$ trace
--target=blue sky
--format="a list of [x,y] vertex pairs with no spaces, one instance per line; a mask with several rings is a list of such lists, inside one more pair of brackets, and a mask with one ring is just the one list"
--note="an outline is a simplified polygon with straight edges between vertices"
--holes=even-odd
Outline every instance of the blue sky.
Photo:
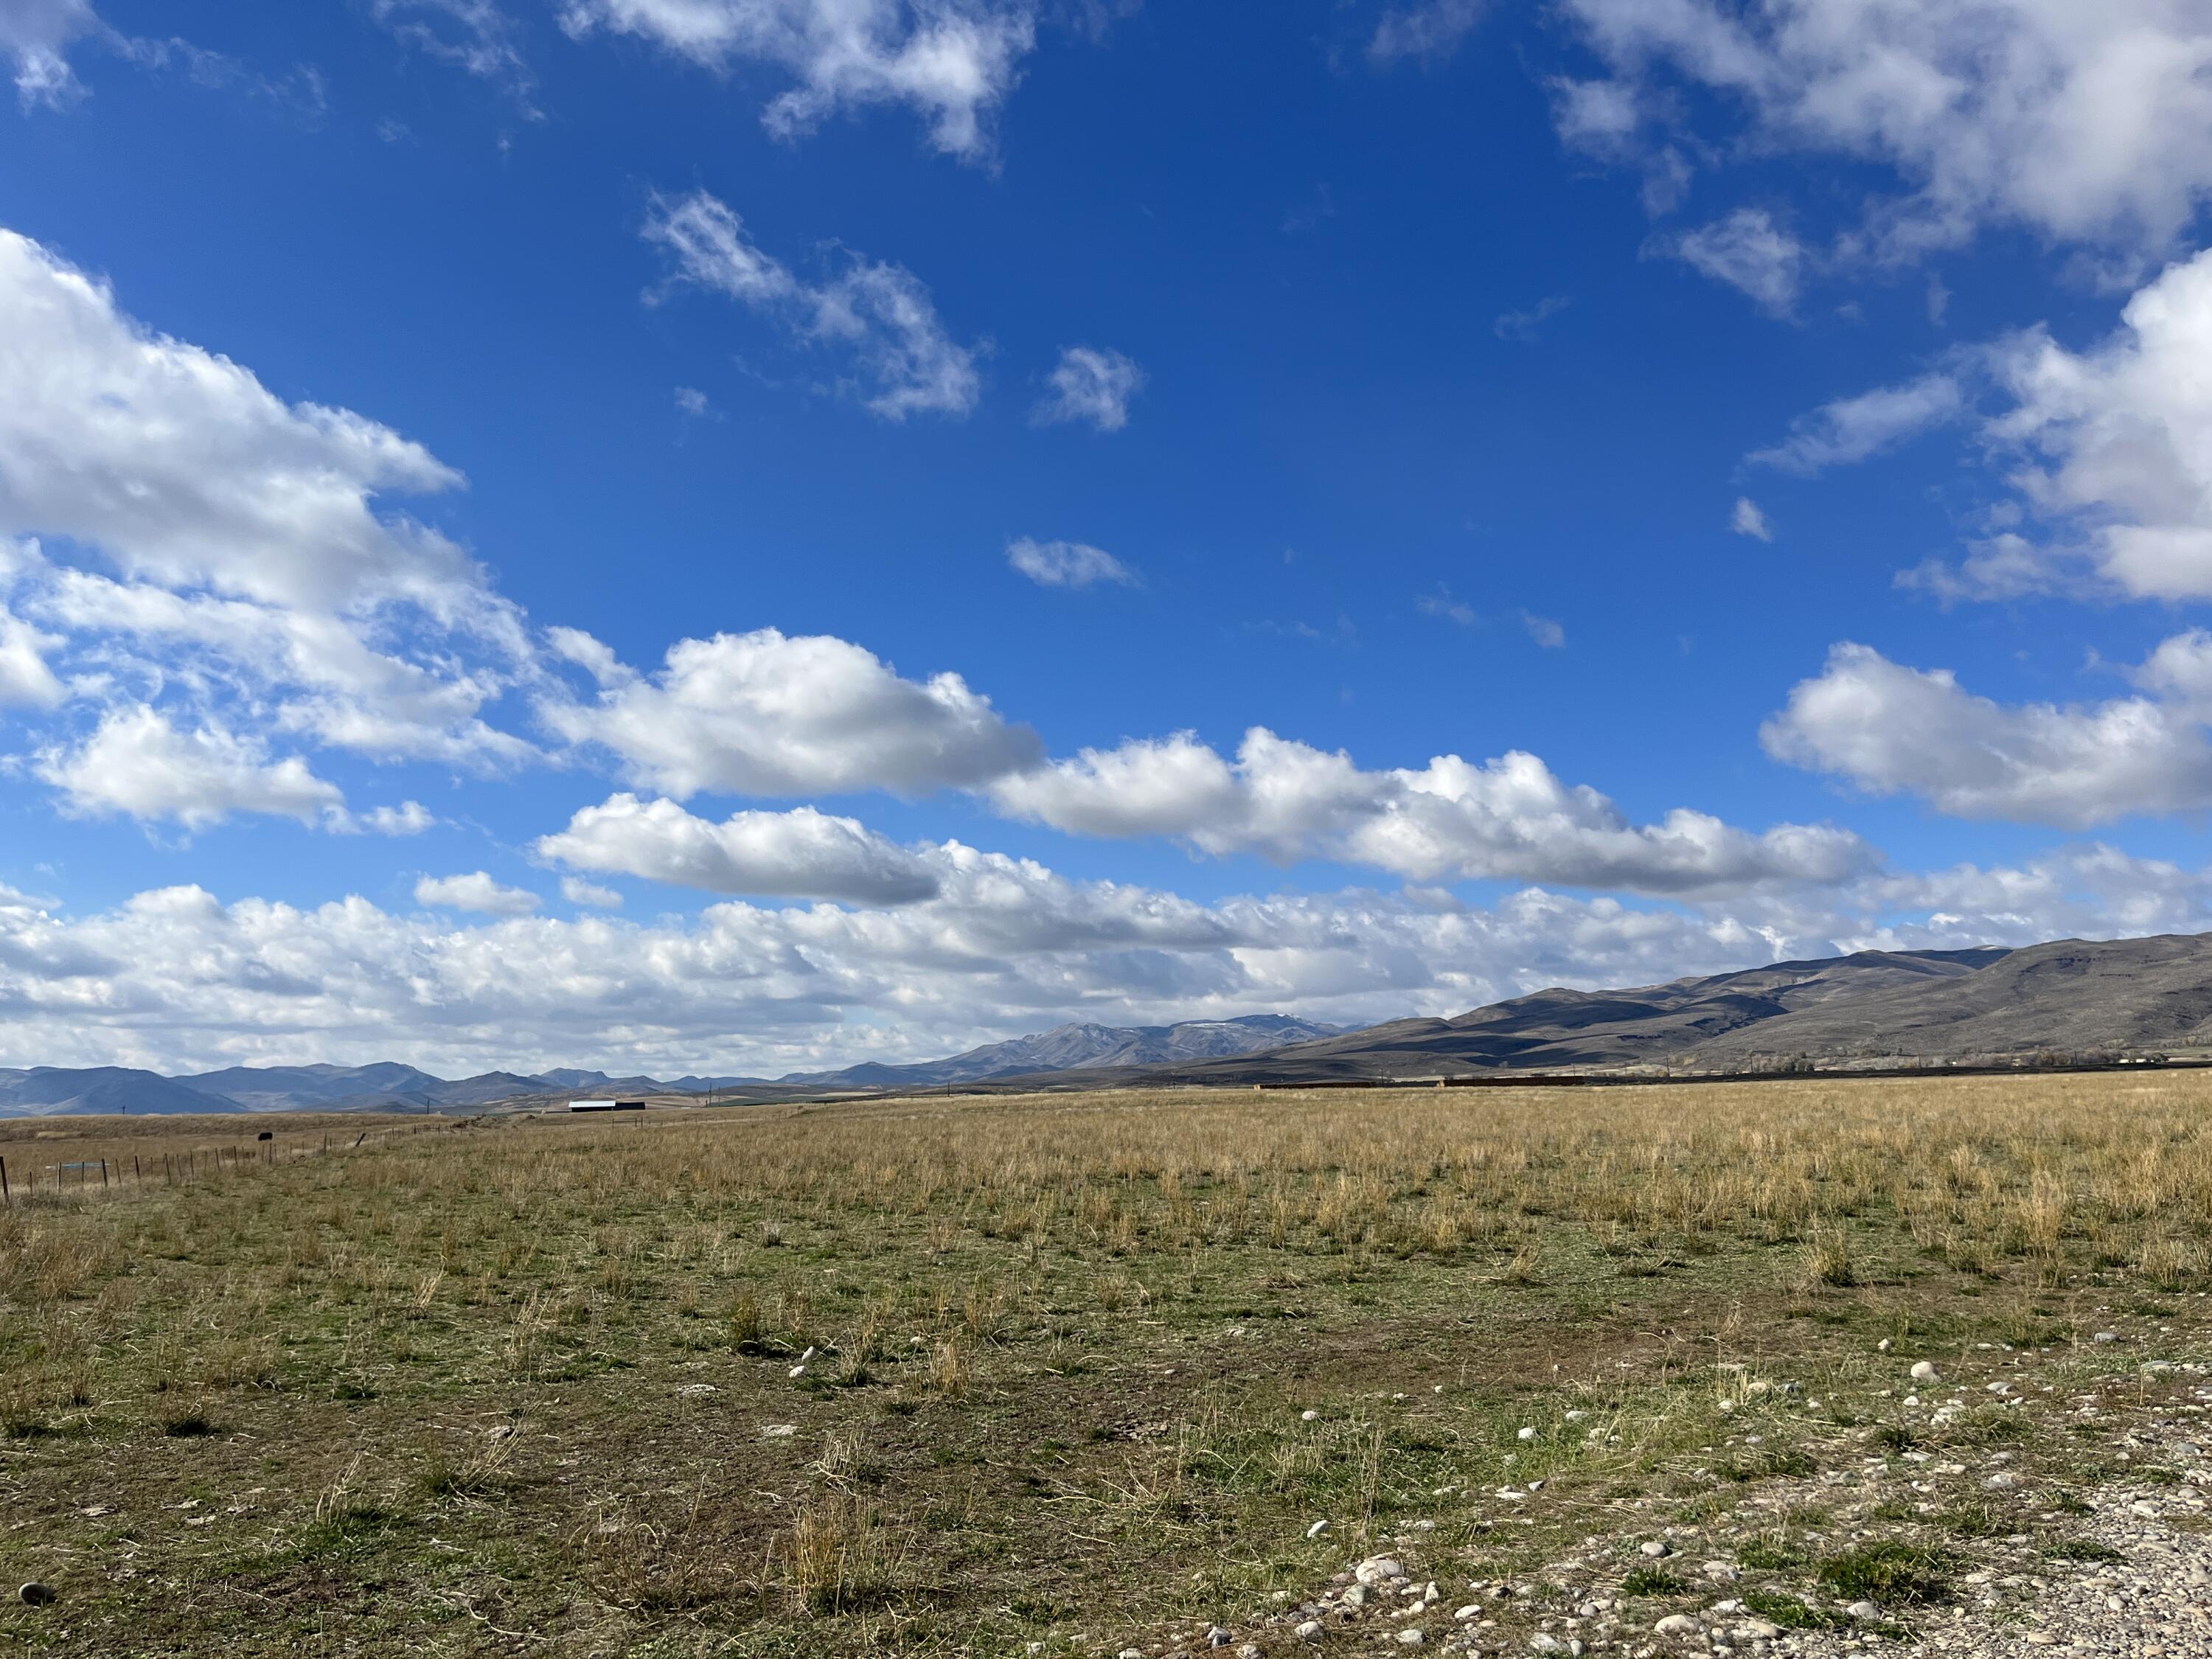
[[2212,165],[2212,7],[2017,0],[1314,3],[1243,15],[1123,0],[343,0],[289,7],[0,0],[0,971],[8,1064],[404,1059],[449,1071],[564,1064],[749,1072],[940,1051],[1046,1024],[1285,1012],[1349,1022],[1460,1009],[1543,984],[1638,981],[1798,955],[2203,927],[2211,899],[2199,845],[2212,787],[2212,256],[2197,264]]

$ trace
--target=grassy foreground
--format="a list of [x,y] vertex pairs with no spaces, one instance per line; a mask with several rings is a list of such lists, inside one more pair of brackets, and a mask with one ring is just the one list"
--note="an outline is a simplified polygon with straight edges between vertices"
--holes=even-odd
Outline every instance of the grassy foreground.
[[[1911,1639],[1916,1608],[1962,1595],[1996,1537],[2057,1563],[2097,1557],[2073,1524],[2101,1481],[2147,1476],[2099,1413],[2188,1409],[2170,1364],[2207,1357],[2212,1079],[2199,1073],[1552,1091],[1058,1096],[656,1113],[646,1123],[495,1119],[417,1127],[321,1152],[325,1124],[259,1117],[283,1155],[176,1185],[24,1197],[0,1218],[0,1648],[75,1654],[996,1655],[1164,1651],[1218,1621],[1269,1654],[1310,1644],[1253,1616],[1308,1605],[1360,1556],[1414,1551],[1451,1605],[1486,1593],[1506,1613],[1462,1642],[1521,1647],[1538,1616],[1624,1651],[1669,1609],[1698,1603],[1699,1554],[1721,1550],[1748,1608],[1784,1630],[1839,1623],[1844,1601],[1875,1600],[1888,1638]],[[239,1133],[235,1121],[0,1125],[9,1168],[204,1146]],[[1373,1644],[1336,1613],[1322,1647]],[[17,1604],[16,1582],[52,1585],[52,1606]]]

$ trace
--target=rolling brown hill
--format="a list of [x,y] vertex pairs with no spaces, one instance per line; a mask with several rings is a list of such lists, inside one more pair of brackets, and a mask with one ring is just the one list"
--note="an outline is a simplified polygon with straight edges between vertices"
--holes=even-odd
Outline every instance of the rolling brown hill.
[[1997,947],[1953,951],[1871,951],[1613,991],[1547,989],[1447,1018],[1407,1019],[1255,1055],[1172,1066],[1094,1067],[1000,1080],[1007,1087],[1093,1088],[1156,1084],[1304,1084],[1516,1071],[1621,1069],[1647,1065],[1724,1070],[1793,1060],[1959,1059],[2062,1050],[2159,1050],[2212,1044],[2212,935],[2183,935],[2106,942],[2061,941],[2015,950]]

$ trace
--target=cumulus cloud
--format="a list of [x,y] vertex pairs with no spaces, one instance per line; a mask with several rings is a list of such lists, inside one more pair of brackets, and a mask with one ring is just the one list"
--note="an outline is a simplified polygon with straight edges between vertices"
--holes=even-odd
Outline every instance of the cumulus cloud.
[[62,702],[67,693],[46,661],[46,654],[64,643],[58,637],[44,633],[0,604],[0,706],[12,705],[48,708]]
[[1709,277],[1735,287],[1771,315],[1782,316],[1792,312],[1798,298],[1806,253],[1803,246],[1761,209],[1739,209],[1722,219],[1672,240],[1666,249]]
[[1032,419],[1042,424],[1085,421],[1102,432],[1119,431],[1127,425],[1130,401],[1142,387],[1146,377],[1138,364],[1121,352],[1085,346],[1065,347],[1058,364],[1048,377],[1050,394],[1034,407]]
[[1778,759],[1844,779],[1872,794],[1916,794],[1942,812],[1966,818],[2017,820],[2079,829],[2136,814],[2195,811],[2212,804],[2212,756],[2203,727],[2212,654],[2202,635],[2170,640],[2141,672],[2142,683],[2168,697],[2136,696],[2084,705],[2002,704],[1965,690],[1949,670],[1917,670],[1896,664],[1867,646],[1846,643],[1834,647],[1822,673],[1794,687],[1785,708],[1761,728],[1765,746]]
[[563,897],[569,902],[586,908],[599,909],[620,909],[624,902],[623,895],[617,890],[573,875],[562,878],[561,890]]
[[1021,62],[1035,43],[1034,7],[1026,0],[969,0],[957,5],[937,0],[567,0],[561,20],[572,36],[602,30],[641,37],[718,72],[745,60],[774,65],[796,82],[769,102],[763,118],[772,133],[793,137],[842,108],[895,102],[913,107],[930,122],[933,143],[945,152],[974,160],[989,154],[991,118],[1015,84]]
[[386,804],[352,817],[352,824],[370,833],[395,836],[410,836],[422,833],[438,823],[435,817],[420,802],[406,800],[395,806]]
[[575,813],[566,830],[538,839],[534,850],[542,859],[592,872],[627,874],[718,893],[769,897],[825,898],[877,906],[909,903],[936,896],[939,881],[923,858],[876,835],[852,818],[826,815],[809,806],[785,811],[740,811],[718,823],[694,816],[670,799],[642,800],[623,793]]
[[828,636],[793,636],[765,630],[681,641],[669,650],[660,672],[648,678],[629,672],[586,635],[564,634],[559,645],[597,670],[602,684],[594,702],[547,701],[541,714],[568,742],[608,749],[631,779],[681,799],[707,789],[775,797],[881,789],[909,795],[981,783],[1036,761],[1042,747],[1029,728],[1009,724],[956,673],[910,681],[859,645]]
[[10,64],[19,100],[26,109],[42,105],[59,108],[82,91],[66,58],[67,48],[76,40],[99,32],[101,26],[88,0],[8,0],[0,5],[0,53]]
[[1344,752],[1326,752],[1254,727],[1231,762],[1189,733],[1093,750],[1000,780],[989,792],[1003,811],[1075,833],[1115,837],[1149,835],[1177,837],[1209,854],[1253,853],[1281,863],[1323,857],[1370,866],[1425,883],[1444,878],[1500,878],[1666,895],[1746,890],[1765,884],[1842,882],[1871,866],[1871,851],[1850,832],[1826,826],[1786,825],[1754,836],[1705,814],[1678,809],[1656,823],[1635,825],[1598,791],[1564,785],[1536,757],[1515,751],[1477,766],[1452,755],[1434,757],[1425,769],[1362,771]]
[[72,656],[97,659],[87,684],[135,684],[149,702],[165,686],[185,684],[234,699],[229,714],[384,759],[433,758],[474,767],[512,764],[534,753],[528,743],[491,727],[481,712],[530,670],[521,618],[459,547],[381,504],[385,493],[448,489],[459,477],[419,446],[356,413],[278,399],[237,363],[149,330],[122,312],[106,288],[28,239],[0,230],[0,602],[16,622],[0,627],[0,667],[15,701],[53,703]]
[[866,384],[866,408],[884,418],[898,422],[916,412],[963,416],[975,408],[982,389],[974,349],[957,344],[945,328],[926,287],[904,268],[840,252],[838,268],[820,283],[807,283],[750,240],[739,217],[718,198],[702,190],[678,199],[655,198],[643,234],[671,255],[677,280],[724,295],[775,320],[804,343],[840,354]]
[[414,896],[417,903],[471,913],[502,916],[529,915],[539,907],[539,896],[525,890],[502,885],[484,871],[477,872],[444,878],[422,877],[415,884]]
[[1634,905],[1525,887],[1486,907],[1360,891],[1233,897],[1202,904],[1155,889],[1068,879],[1036,864],[952,845],[941,850],[939,896],[895,909],[715,902],[694,918],[640,923],[599,916],[393,915],[358,896],[307,908],[182,887],[145,892],[111,909],[80,915],[0,888],[0,983],[14,1052],[52,1064],[138,1064],[179,1071],[245,1061],[405,1060],[447,1074],[569,1064],[654,1073],[731,1072],[769,1075],[870,1058],[923,1058],[1077,1017],[1128,1024],[1278,1011],[1352,1024],[1415,1014],[1445,1015],[1545,986],[1638,984],[1856,948],[1924,948],[2212,927],[2208,875],[2093,846],[2061,848],[2017,866],[1872,874],[1842,888],[1755,895],[1727,902]]
[[1773,538],[1772,529],[1764,512],[1756,502],[1747,497],[1738,497],[1731,516],[1730,528],[1735,533],[1771,543]]
[[1970,422],[1984,451],[2003,467],[2007,495],[1990,515],[1996,528],[1959,562],[1925,564],[1904,579],[1946,598],[2009,598],[2038,592],[2089,591],[2141,599],[2179,600],[2212,597],[2212,252],[2173,264],[2130,297],[2112,334],[2077,351],[2037,327],[1948,356],[1942,370],[1832,403],[1796,422],[1788,439],[1749,458],[1802,474],[1860,460],[1948,422]]
[[1012,568],[1041,586],[1081,588],[1102,582],[1134,586],[1138,579],[1121,561],[1102,550],[1085,544],[1063,541],[1042,543],[1024,537],[1008,544],[1007,559]]
[[482,592],[478,573],[458,548],[432,531],[374,509],[380,492],[436,492],[459,485],[459,476],[389,428],[345,410],[283,402],[231,361],[142,328],[118,311],[108,289],[23,236],[0,230],[0,533],[63,535],[102,548],[131,574],[173,587],[198,585],[254,601],[337,610],[401,597],[447,613],[471,607]]
[[173,821],[193,831],[208,828],[236,813],[268,814],[310,823],[343,811],[343,794],[336,786],[314,775],[306,761],[295,755],[271,761],[261,742],[213,725],[181,732],[157,710],[143,706],[109,711],[92,734],[73,747],[48,747],[35,759],[37,775],[63,792],[68,810],[88,816],[125,814],[143,822]]
[[[2172,0],[2122,0],[2092,7],[2054,0],[1865,1],[1843,8],[1818,0],[1563,0],[1562,11],[1609,70],[1616,106],[1740,112],[1752,144],[1735,145],[1737,132],[1705,127],[1689,135],[1711,154],[1734,149],[1814,154],[1887,167],[1902,189],[1869,207],[1863,235],[1875,252],[1895,258],[1966,242],[1983,224],[2008,223],[2121,260],[2163,252],[2185,232],[2212,181],[2212,18]],[[1724,96],[1670,100],[1680,86]]]
[[1750,454],[1750,461],[1808,476],[1832,466],[1858,463],[1960,416],[1966,410],[1966,397],[1958,380],[1950,374],[1937,371],[1906,382],[1832,402],[1795,422],[1787,440]]

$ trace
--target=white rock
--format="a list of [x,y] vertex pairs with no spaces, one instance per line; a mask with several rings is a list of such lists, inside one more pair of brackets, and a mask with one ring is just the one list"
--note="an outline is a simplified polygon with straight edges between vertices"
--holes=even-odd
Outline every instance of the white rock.
[[1540,1632],[1531,1637],[1528,1645],[1533,1652],[1549,1653],[1564,1651],[1565,1644],[1560,1639],[1547,1633]]
[[1321,1414],[1318,1410],[1309,1408],[1301,1413],[1301,1420],[1304,1422],[1312,1422],[1319,1420]]
[[1321,1640],[1324,1629],[1319,1620],[1307,1620],[1294,1626],[1292,1633],[1298,1639],[1310,1643],[1316,1643]]
[[1878,1620],[1882,1617],[1881,1609],[1872,1601],[1861,1600],[1851,1604],[1844,1610],[1852,1620],[1861,1622],[1869,1622]]
[[761,1432],[763,1438],[774,1438],[792,1437],[796,1435],[797,1428],[795,1425],[787,1424],[762,1425]]
[[1522,1442],[1534,1442],[1537,1437],[1537,1430],[1533,1426],[1523,1425],[1517,1431],[1517,1438]]
[[1664,1557],[1671,1553],[1670,1546],[1662,1540],[1646,1540],[1639,1546],[1640,1553],[1647,1557],[1656,1559]]
[[1375,1556],[1363,1560],[1355,1565],[1353,1571],[1356,1583],[1362,1586],[1370,1586],[1404,1576],[1404,1568],[1397,1559],[1387,1556]]
[[1695,1635],[1702,1632],[1703,1627],[1699,1621],[1686,1614],[1676,1613],[1662,1617],[1653,1626],[1654,1632],[1662,1635]]
[[1404,1647],[1414,1647],[1421,1645],[1425,1642],[1425,1632],[1418,1628],[1408,1628],[1399,1632],[1395,1639],[1398,1644]]
[[2112,1331],[2102,1331],[2094,1334],[2092,1340],[2094,1343],[2103,1344],[2115,1343],[2119,1340],[2118,1334]]
[[1773,1641],[1781,1636],[1780,1627],[1769,1621],[1759,1620],[1746,1620],[1734,1628],[1733,1634],[1739,1641]]
[[1732,1564],[1723,1560],[1708,1560],[1702,1565],[1700,1571],[1706,1577],[1723,1582],[1735,1583],[1741,1578],[1741,1571]]
[[1452,1616],[1456,1620],[1468,1620],[1480,1617],[1481,1611],[1480,1604],[1468,1604],[1456,1609]]
[[1327,1518],[1314,1522],[1306,1531],[1305,1536],[1310,1540],[1320,1537],[1329,1531],[1332,1523]]
[[1922,1360],[1914,1364],[1911,1368],[1909,1375],[1914,1382],[1931,1382],[1940,1380],[1936,1367],[1930,1361]]

